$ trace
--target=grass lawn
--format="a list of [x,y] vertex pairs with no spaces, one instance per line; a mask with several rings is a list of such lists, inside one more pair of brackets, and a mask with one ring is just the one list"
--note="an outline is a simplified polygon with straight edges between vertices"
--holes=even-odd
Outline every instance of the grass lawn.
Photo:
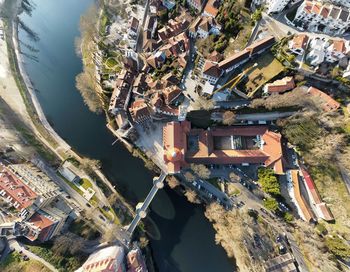
[[109,57],[106,61],[105,63],[107,67],[107,68],[111,69],[115,68],[113,67],[119,64],[118,63],[116,59],[112,57]]
[[86,259],[79,256],[63,256],[56,254],[51,250],[51,246],[49,245],[44,245],[44,244],[40,246],[28,246],[30,251],[39,256],[51,264],[55,267],[60,271],[74,271],[80,267],[85,260]]
[[348,207],[350,207],[350,199],[345,185],[343,181],[339,171],[335,165],[330,161],[329,164],[325,163],[321,164],[317,167],[310,168],[310,173],[312,176],[323,200],[327,203],[336,220],[335,224],[329,224],[325,223],[325,227],[344,233],[346,233],[349,238],[350,232],[347,226],[349,225],[350,211]]
[[24,261],[19,253],[15,252],[14,252],[9,255],[6,258],[1,264],[0,262],[0,271],[5,272],[13,272],[17,271],[26,272],[50,272],[50,270],[45,266],[39,262],[34,260],[32,260]]
[[81,178],[79,182],[80,186],[82,186],[84,189],[88,190],[86,189],[91,188],[93,187],[90,181],[91,180],[85,179],[87,178],[82,178],[82,180]]
[[244,26],[244,27],[239,33],[236,38],[232,41],[230,41],[228,47],[226,48],[224,53],[225,57],[227,57],[233,54],[237,50],[241,51],[242,50],[247,46],[247,43],[250,37],[253,27],[250,23],[249,23]]
[[83,192],[75,185],[71,182],[69,181],[65,178],[59,173],[57,171],[57,175],[61,177],[70,187],[81,195],[83,196]]
[[272,55],[273,54],[269,52],[263,54],[258,58],[247,63],[243,68],[244,70],[251,66],[255,63],[258,63],[258,66],[250,73],[248,77],[248,81],[245,86],[247,93],[253,92],[267,82],[276,76],[284,70],[284,66]]

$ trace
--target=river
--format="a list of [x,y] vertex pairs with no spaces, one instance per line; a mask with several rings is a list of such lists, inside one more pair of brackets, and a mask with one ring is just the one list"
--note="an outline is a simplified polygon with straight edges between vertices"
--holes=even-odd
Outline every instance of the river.
[[[79,34],[79,19],[93,1],[89,0],[32,0],[36,7],[31,16],[22,13],[21,19],[29,27],[38,34],[40,41],[33,41],[23,30],[19,32],[20,41],[39,50],[38,52],[31,51],[22,45],[22,50],[28,54],[36,57],[37,61],[30,57],[25,57],[27,72],[37,92],[38,98],[49,121],[57,132],[79,153],[102,162],[103,171],[129,201],[135,203],[144,199],[152,185],[153,174],[144,167],[141,160],[133,157],[121,144],[111,145],[114,139],[105,126],[105,117],[89,112],[75,86],[75,77],[82,69],[81,60],[76,56],[74,47],[75,39]],[[232,261],[228,259],[224,250],[215,244],[215,234],[211,225],[204,216],[202,207],[189,204],[184,197],[167,188],[158,192],[151,206],[150,217],[159,231],[160,239],[151,239],[150,244],[153,251],[155,263],[160,271],[216,271],[225,272],[234,270]]]

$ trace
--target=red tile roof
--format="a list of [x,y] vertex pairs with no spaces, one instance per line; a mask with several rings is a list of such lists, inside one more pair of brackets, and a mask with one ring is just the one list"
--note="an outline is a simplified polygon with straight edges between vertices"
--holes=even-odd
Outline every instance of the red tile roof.
[[340,104],[331,97],[325,93],[318,89],[313,87],[310,87],[307,92],[309,94],[313,96],[313,97],[317,97],[321,99],[323,103],[322,106],[323,110],[329,112],[327,111],[332,111],[337,110],[340,106]]
[[344,53],[346,52],[346,48],[344,40],[333,40],[333,51]]
[[203,74],[217,78],[219,78],[221,74],[221,70],[218,66],[218,64],[211,61],[206,60],[203,69]]
[[[40,235],[39,233],[38,239],[42,242],[44,242],[48,240],[53,227],[54,227],[55,222],[51,220],[47,217],[44,215],[37,212],[28,220],[28,222],[33,224],[34,226],[40,230]],[[32,237],[28,237],[29,240]]]
[[309,39],[307,35],[303,34],[299,34],[299,35],[294,36],[292,46],[293,49],[306,49],[307,43]]
[[280,80],[277,80],[272,83],[266,84],[265,86],[268,93],[279,93],[294,89],[295,85],[293,77],[286,77]]
[[216,2],[216,0],[209,0],[204,9],[204,13],[205,12],[210,15],[214,17],[216,17],[218,13],[218,7],[217,9],[214,5],[214,2]]
[[334,220],[334,218],[327,206],[322,200],[320,195],[314,182],[312,178],[309,174],[304,167],[301,167],[301,171],[305,182],[305,184],[309,192],[310,192],[311,202],[314,203],[320,214],[320,217],[328,221]]
[[20,179],[12,172],[5,166],[0,164],[0,191],[4,191],[6,193],[5,197],[10,197],[12,205],[18,205],[17,209],[20,210],[24,209],[32,205],[38,195]]
[[[178,172],[183,162],[211,164],[221,164],[262,163],[269,167],[273,167],[277,174],[283,174],[281,139],[281,134],[268,131],[267,127],[261,126],[213,128],[211,130],[195,129],[190,130],[190,122],[173,122],[167,124],[163,131],[166,136],[163,140],[165,149],[165,162],[173,162],[167,157],[168,151],[176,160],[176,168]],[[250,149],[240,150],[236,149],[220,150],[215,150],[213,146],[213,138],[220,136],[256,136],[260,135],[262,139],[262,146],[258,149]],[[198,135],[198,150],[194,151],[187,151],[187,135]],[[178,151],[181,151],[181,157],[176,156]],[[183,125],[187,129],[182,129]]]
[[315,216],[311,209],[311,208],[307,202],[302,194],[300,187],[299,179],[298,170],[290,170],[291,172],[293,186],[294,194],[296,201],[300,209],[305,220],[308,222],[315,219]]

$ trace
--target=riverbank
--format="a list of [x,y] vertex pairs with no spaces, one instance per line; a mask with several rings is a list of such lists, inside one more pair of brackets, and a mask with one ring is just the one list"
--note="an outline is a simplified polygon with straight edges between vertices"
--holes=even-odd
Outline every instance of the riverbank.
[[[16,127],[29,144],[33,144],[41,156],[52,165],[62,164],[68,158],[81,163],[86,159],[75,152],[74,152],[70,146],[59,136],[48,122],[39,102],[36,95],[36,91],[31,82],[26,72],[20,50],[18,36],[18,24],[17,15],[22,12],[20,5],[21,0],[15,1],[7,1],[3,3],[7,6],[8,14],[11,14],[6,21],[5,35],[6,39],[6,47],[2,53],[9,53],[4,55],[4,59],[10,60],[6,68],[7,80],[1,91],[1,97],[8,106],[13,110],[20,121],[16,123]],[[133,216],[134,213],[132,208],[115,188],[98,167],[94,165],[89,165],[90,176],[92,175],[96,183],[100,185],[96,188],[101,188],[108,195],[115,194],[119,202],[124,207],[123,211],[128,213],[128,217]],[[104,197],[104,202],[106,202],[106,197]]]

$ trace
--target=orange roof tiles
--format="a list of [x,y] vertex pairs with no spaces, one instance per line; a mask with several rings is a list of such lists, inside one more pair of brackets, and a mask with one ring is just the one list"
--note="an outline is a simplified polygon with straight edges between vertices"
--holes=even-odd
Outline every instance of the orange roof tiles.
[[204,12],[214,17],[216,17],[218,13],[218,10],[215,6],[214,8],[214,4],[215,0],[209,0],[205,7]]
[[293,187],[294,191],[294,195],[298,205],[300,209],[305,220],[308,222],[315,219],[315,217],[310,207],[303,196],[300,189],[299,179],[298,170],[290,170],[291,172]]
[[218,64],[207,60],[204,65],[203,69],[203,73],[210,76],[217,78],[219,78],[221,74],[221,70],[218,66]]
[[309,40],[308,36],[304,34],[299,34],[301,35],[296,35],[293,39],[293,43],[292,48],[297,49],[304,49],[305,51],[307,44],[308,40]]
[[17,208],[15,209],[21,210],[30,206],[34,202],[38,195],[29,187],[24,183],[13,173],[5,166],[0,164],[0,191],[4,191],[6,193],[5,197],[11,198],[11,203]]
[[41,214],[37,212],[27,221],[30,223],[31,223],[40,230],[40,235],[39,233],[38,239],[43,242],[47,241],[49,237],[50,231],[55,223],[56,222],[54,222],[42,214]]
[[267,92],[272,93],[279,93],[287,91],[292,89],[296,86],[295,85],[293,77],[286,77],[280,80],[277,80],[272,83],[266,84],[265,87]]
[[332,111],[337,110],[340,106],[340,104],[331,97],[325,93],[318,89],[314,87],[310,87],[307,91],[307,93],[315,97],[317,97],[321,99],[323,103],[322,107],[324,111]]
[[346,48],[344,40],[333,40],[333,51],[345,53],[346,52]]
[[309,174],[303,166],[301,170],[303,177],[305,181],[305,184],[307,188],[310,193],[311,200],[315,205],[319,213],[321,218],[328,221],[334,220],[334,218],[327,206],[322,200],[320,195],[315,184],[313,180]]
[[[190,123],[186,121],[181,123],[177,122],[168,123],[163,132],[164,154],[164,160],[169,163],[173,171],[179,171],[182,164],[186,162],[192,163],[217,164],[232,164],[251,163],[255,164],[262,163],[269,167],[273,167],[277,174],[283,174],[281,139],[281,135],[270,131],[265,126],[259,127],[255,126],[243,127],[236,127],[214,128],[210,130],[198,129],[190,129]],[[218,150],[214,149],[214,137],[249,136],[254,137],[258,135],[262,136],[262,144],[261,148],[240,150],[241,149],[230,149]],[[198,149],[194,151],[187,151],[187,135],[198,136]],[[175,160],[170,160],[168,156],[172,156]]]

